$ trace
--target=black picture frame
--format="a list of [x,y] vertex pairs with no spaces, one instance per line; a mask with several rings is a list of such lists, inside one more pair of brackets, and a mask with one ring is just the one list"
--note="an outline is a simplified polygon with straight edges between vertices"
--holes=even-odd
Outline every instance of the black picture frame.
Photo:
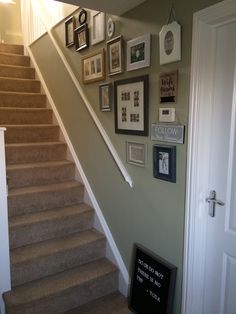
[[155,178],[171,182],[176,183],[176,146],[158,145],[154,145],[153,148],[153,172],[154,178]]
[[75,24],[75,20],[74,16],[70,16],[65,22],[65,43],[66,47],[70,47],[74,45],[74,34]]
[[148,136],[148,105],[149,83],[149,78],[148,74],[143,76],[137,77],[116,81],[114,83],[114,89],[115,119],[115,133],[128,134],[143,136]]
[[177,267],[156,254],[155,254],[148,249],[139,244],[135,243],[133,249],[131,269],[131,280],[130,291],[128,299],[128,306],[131,311],[136,314],[143,313],[147,313],[148,308],[148,314],[155,314],[159,313],[164,314],[172,314],[177,271]]
[[87,19],[87,11],[83,9],[81,9],[81,11],[79,13],[78,20],[80,25],[82,25],[86,23]]
[[112,110],[113,98],[113,84],[111,83],[104,83],[99,85],[99,95],[100,111],[105,112],[110,111]]
[[107,49],[107,56],[108,74],[109,76],[119,74],[123,72],[124,72],[124,46],[123,37],[120,35],[115,38],[110,40],[106,43]]
[[88,47],[89,47],[89,35],[88,24],[86,23],[78,27],[74,30],[75,46],[76,51],[80,51]]

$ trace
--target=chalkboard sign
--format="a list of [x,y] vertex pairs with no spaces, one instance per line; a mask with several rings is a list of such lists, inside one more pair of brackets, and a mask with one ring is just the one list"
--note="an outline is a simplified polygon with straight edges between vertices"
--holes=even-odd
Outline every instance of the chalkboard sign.
[[132,312],[138,314],[171,314],[172,310],[177,268],[173,265],[139,245],[135,244],[134,249],[132,265],[133,269],[131,283],[129,302],[129,307]]

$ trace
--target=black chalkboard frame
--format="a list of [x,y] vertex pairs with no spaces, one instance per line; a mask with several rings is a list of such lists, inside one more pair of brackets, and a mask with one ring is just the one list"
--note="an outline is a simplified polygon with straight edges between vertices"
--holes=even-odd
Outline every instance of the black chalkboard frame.
[[128,300],[128,306],[131,311],[136,314],[146,314],[148,313],[153,314],[154,312],[149,312],[149,309],[146,308],[145,313],[137,309],[138,304],[140,299],[140,297],[137,292],[136,286],[137,280],[134,275],[137,273],[137,262],[140,252],[144,256],[148,257],[150,259],[155,263],[165,269],[168,274],[169,272],[169,278],[167,287],[165,292],[167,298],[165,307],[164,311],[158,311],[154,314],[172,314],[173,308],[173,304],[175,289],[176,276],[177,272],[177,267],[167,261],[153,252],[139,244],[135,243],[133,249],[132,259],[131,264],[131,282],[129,295]]

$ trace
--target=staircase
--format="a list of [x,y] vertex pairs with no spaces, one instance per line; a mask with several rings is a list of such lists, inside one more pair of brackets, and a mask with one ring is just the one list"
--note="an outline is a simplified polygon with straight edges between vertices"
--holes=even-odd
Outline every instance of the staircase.
[[3,294],[7,314],[69,313],[94,314],[129,313],[126,300],[118,291],[118,270],[112,263],[105,258],[106,240],[103,235],[93,228],[94,210],[83,202],[84,188],[82,184],[75,180],[75,168],[74,163],[66,159],[67,145],[59,140],[59,127],[53,123],[53,117],[52,110],[46,107],[46,97],[41,92],[40,82],[35,79],[35,71],[30,66],[30,58],[23,55],[23,46],[0,44],[0,125],[7,128],[5,142],[9,194],[8,199],[9,229],[12,290]]

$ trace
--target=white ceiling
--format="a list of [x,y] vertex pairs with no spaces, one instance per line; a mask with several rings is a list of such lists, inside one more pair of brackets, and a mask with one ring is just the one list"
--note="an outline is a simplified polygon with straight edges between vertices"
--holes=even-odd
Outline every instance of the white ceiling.
[[101,11],[108,13],[110,13],[116,15],[121,15],[130,10],[134,8],[140,4],[146,1],[147,0],[55,0],[62,2],[82,7],[87,8],[94,10]]

